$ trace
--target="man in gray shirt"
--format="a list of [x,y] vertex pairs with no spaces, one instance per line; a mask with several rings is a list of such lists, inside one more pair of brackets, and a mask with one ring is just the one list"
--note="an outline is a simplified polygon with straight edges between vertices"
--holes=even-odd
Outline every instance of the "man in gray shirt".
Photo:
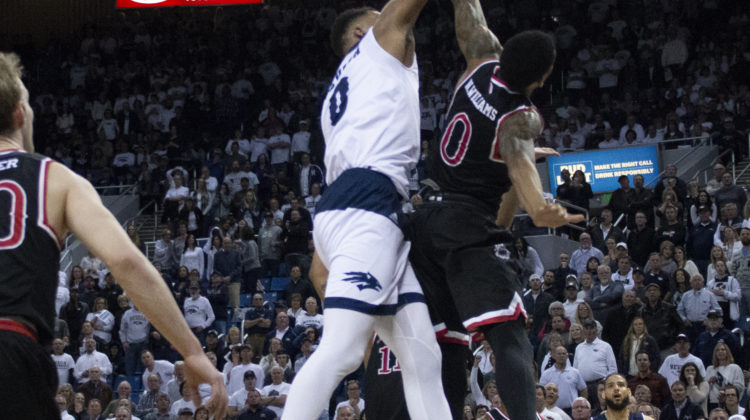
[[750,228],[742,227],[740,234],[740,240],[743,245],[741,249],[736,251],[733,256],[730,270],[739,283],[741,288],[742,294],[740,313],[741,317],[750,315]]

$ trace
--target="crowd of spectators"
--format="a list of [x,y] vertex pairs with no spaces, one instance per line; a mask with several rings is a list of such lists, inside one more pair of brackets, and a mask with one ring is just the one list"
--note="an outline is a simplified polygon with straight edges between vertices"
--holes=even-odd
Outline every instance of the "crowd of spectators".
[[[35,115],[37,149],[72,168],[107,193],[132,184],[144,205],[154,200],[162,211],[165,227],[151,255],[190,325],[228,381],[233,413],[281,412],[289,382],[314,350],[323,328],[317,297],[305,275],[310,264],[312,217],[325,184],[322,141],[317,116],[337,60],[327,46],[328,31],[337,11],[353,3],[310,2],[292,7],[276,1],[258,8],[194,8],[115,13],[106,21],[84,25],[75,36],[57,38],[24,56]],[[714,406],[742,413],[750,355],[731,328],[746,328],[750,304],[750,212],[744,189],[734,182],[723,161],[707,185],[679,178],[673,166],[652,189],[639,177],[620,179],[621,187],[579,236],[580,250],[561,255],[558,267],[544,267],[536,251],[520,236],[509,252],[526,287],[524,298],[540,384],[538,406],[550,417],[584,419],[601,409],[598,380],[616,370],[629,376],[636,409],[669,418],[688,401],[706,417]],[[556,36],[558,55],[553,77],[534,99],[549,123],[536,143],[562,152],[660,142],[688,137],[711,141],[746,157],[750,117],[750,41],[742,29],[750,20],[742,5],[715,1],[639,0],[484,2],[488,23],[502,42],[521,29],[539,28]],[[75,419],[105,415],[159,419],[208,416],[190,404],[178,355],[128,299],[100,261],[90,254],[60,278],[54,357],[60,377],[59,406]],[[429,142],[441,131],[453,84],[461,73],[449,0],[428,4],[415,30],[421,78],[422,154],[412,177],[413,192],[428,175]],[[466,419],[479,418],[484,409],[501,405],[493,379],[494,355],[485,350],[470,368]],[[364,407],[359,372],[348,377],[332,400],[330,416],[357,418]],[[557,197],[588,209],[592,194],[582,173],[564,175]],[[274,301],[266,301],[262,279],[287,274],[291,281]],[[134,225],[127,232],[141,249],[146,249]],[[241,295],[252,297],[242,306]]]

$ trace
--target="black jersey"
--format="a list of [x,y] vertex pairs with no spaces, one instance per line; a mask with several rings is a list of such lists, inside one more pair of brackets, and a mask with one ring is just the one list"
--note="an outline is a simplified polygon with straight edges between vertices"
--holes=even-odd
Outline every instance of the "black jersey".
[[494,60],[483,63],[457,85],[452,102],[448,109],[444,131],[432,148],[430,161],[433,178],[442,191],[470,195],[496,207],[500,201],[501,197],[512,185],[500,151],[499,129],[504,120],[515,112],[526,110],[536,110],[528,97],[510,90],[499,77],[500,64]]
[[365,375],[365,415],[367,420],[400,420],[409,418],[403,391],[403,387],[400,367],[393,352],[387,347],[383,341],[376,336],[373,343]]
[[0,151],[0,229],[0,317],[23,317],[35,325],[41,343],[45,344],[51,340],[54,324],[56,291],[58,284],[60,249],[58,240],[52,228],[48,225],[45,207],[46,183],[47,171],[52,160],[44,156],[15,150]]

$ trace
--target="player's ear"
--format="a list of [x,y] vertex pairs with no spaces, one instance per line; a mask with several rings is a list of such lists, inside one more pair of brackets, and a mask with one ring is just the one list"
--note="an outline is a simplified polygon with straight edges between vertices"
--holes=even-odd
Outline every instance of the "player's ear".
[[23,102],[19,101],[16,106],[13,112],[13,131],[20,129],[24,125],[26,118],[23,107],[24,107]]

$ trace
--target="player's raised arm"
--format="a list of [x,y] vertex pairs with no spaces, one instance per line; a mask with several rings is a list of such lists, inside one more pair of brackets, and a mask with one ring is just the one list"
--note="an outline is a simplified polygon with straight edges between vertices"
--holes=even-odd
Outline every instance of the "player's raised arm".
[[489,29],[479,0],[452,0],[454,6],[455,22],[455,28],[458,44],[467,62],[467,72],[471,72],[475,67],[483,61],[490,59],[498,59],[502,50],[501,44],[497,38]]
[[409,66],[412,64],[415,46],[412,30],[421,11],[427,2],[427,0],[390,0],[382,10],[380,15],[373,28],[374,35],[380,46],[390,54],[399,60],[405,65]]
[[63,203],[64,211],[56,213],[48,212],[57,219],[51,221],[61,235],[71,231],[98,257],[106,263],[112,273],[134,303],[154,325],[185,358],[187,380],[197,396],[196,405],[201,404],[197,388],[198,384],[205,383],[212,385],[212,397],[208,404],[217,418],[223,418],[226,412],[227,400],[226,390],[221,375],[211,364],[203,352],[200,344],[190,329],[161,276],[147,259],[133,244],[112,214],[105,208],[96,192],[88,182],[57,163],[52,163],[48,177],[49,187],[47,203]]
[[513,189],[518,200],[528,213],[535,225],[542,227],[557,227],[570,223],[575,223],[583,220],[583,215],[569,215],[565,209],[558,204],[547,203],[542,194],[543,190],[540,178],[535,165],[535,158],[534,139],[541,130],[542,126],[541,116],[534,110],[524,110],[516,113],[507,118],[502,124],[499,131],[501,152],[513,185]]

